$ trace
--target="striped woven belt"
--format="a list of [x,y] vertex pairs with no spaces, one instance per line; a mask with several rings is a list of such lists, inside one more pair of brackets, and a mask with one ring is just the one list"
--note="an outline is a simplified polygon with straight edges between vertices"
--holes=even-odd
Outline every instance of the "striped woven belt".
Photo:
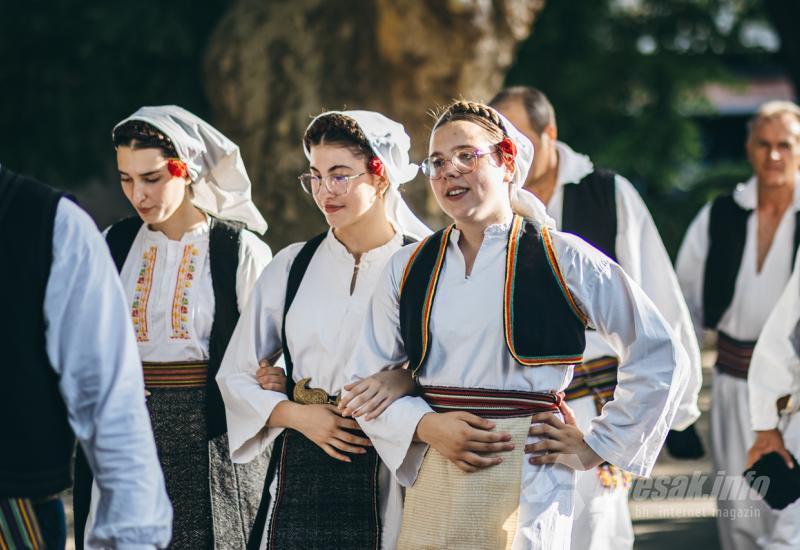
[[44,549],[45,545],[32,502],[28,499],[18,498],[0,498],[0,550],[29,549],[37,550]]
[[575,366],[573,378],[565,392],[565,399],[568,401],[587,396],[593,396],[599,409],[612,398],[617,381],[618,358],[605,356]]
[[756,341],[742,341],[734,339],[722,332],[718,332],[717,345],[718,354],[715,367],[721,372],[742,379],[746,379]]
[[176,388],[185,389],[206,387],[208,374],[208,364],[204,362],[177,362],[159,363],[145,362],[143,366],[145,386],[149,388]]
[[531,392],[504,390],[472,389],[446,387],[424,386],[422,390],[422,396],[435,412],[466,411],[485,418],[511,418],[529,416],[539,412],[554,411],[558,410],[564,394],[553,392]]

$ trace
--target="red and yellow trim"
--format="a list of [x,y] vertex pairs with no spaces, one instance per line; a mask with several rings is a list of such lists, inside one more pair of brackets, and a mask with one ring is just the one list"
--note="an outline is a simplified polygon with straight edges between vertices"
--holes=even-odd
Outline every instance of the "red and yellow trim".
[[400,284],[399,293],[402,294],[404,288],[412,266],[418,254],[422,249],[427,242],[432,236],[428,236],[419,243],[410,257],[406,264]]
[[[567,365],[582,362],[582,356],[552,356],[532,357],[524,356],[518,353],[514,344],[514,323],[513,300],[517,261],[519,250],[519,244],[524,228],[524,221],[522,217],[515,216],[510,230],[507,249],[506,270],[504,285],[504,313],[503,317],[504,323],[504,332],[507,348],[516,361],[525,366],[560,365]],[[548,253],[548,261],[553,265],[550,253],[555,258],[554,252],[545,243],[545,248]],[[541,229],[543,237],[547,235],[548,243],[550,235],[546,233],[546,229],[543,225]],[[562,278],[558,280],[563,292],[566,286]],[[557,279],[561,275],[560,270],[554,269]],[[585,316],[581,319],[585,323]],[[570,302],[574,309],[574,303]]]
[[412,375],[416,375],[427,356],[429,341],[429,325],[434,296],[436,291],[438,280],[443,264],[448,243],[453,229],[456,225],[452,224],[442,234],[436,261],[427,287],[425,299],[422,310],[422,322],[421,327],[422,335],[422,350],[419,363],[412,371]]
[[588,317],[580,310],[567,286],[566,281],[560,268],[548,228],[542,225],[541,232],[543,245],[551,268],[565,298],[568,302],[573,312],[580,321],[586,326],[588,323]]

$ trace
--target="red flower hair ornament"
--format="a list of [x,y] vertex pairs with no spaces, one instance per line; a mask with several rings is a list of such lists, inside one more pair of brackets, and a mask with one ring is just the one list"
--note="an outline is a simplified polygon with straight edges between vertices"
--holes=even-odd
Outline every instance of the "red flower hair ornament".
[[179,159],[175,158],[171,158],[167,160],[167,168],[169,172],[173,177],[184,178],[188,178],[188,168],[185,162]]
[[385,171],[385,167],[381,160],[377,156],[373,156],[368,163],[368,167],[369,173],[378,176],[383,176]]
[[499,143],[497,145],[498,150],[502,152],[504,156],[514,160],[517,154],[517,149],[515,143],[508,137],[504,137],[502,141]]

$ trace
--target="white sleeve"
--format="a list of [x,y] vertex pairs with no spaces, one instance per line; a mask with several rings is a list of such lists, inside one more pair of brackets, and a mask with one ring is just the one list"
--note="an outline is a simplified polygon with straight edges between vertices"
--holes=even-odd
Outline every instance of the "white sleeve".
[[88,215],[69,200],[61,199],[57,209],[53,240],[53,262],[46,290],[44,306],[48,358],[59,376],[59,387],[67,407],[69,422],[86,455],[101,494],[90,542],[107,546],[166,547],[171,537],[172,511],[166,492],[145,403],[143,375],[127,303],[107,246]]
[[795,346],[799,335],[795,333],[800,317],[800,275],[798,262],[796,259],[794,270],[777,304],[761,332],[754,350],[748,373],[749,406],[752,429],[758,431],[777,428],[779,418],[776,405],[777,399],[791,394],[793,402],[798,399],[800,387],[800,363]]
[[682,430],[691,425],[701,415],[697,403],[702,382],[702,370],[700,350],[691,317],[670,259],[647,207],[632,185],[621,176],[617,176],[616,182],[618,219],[621,221],[616,242],[619,263],[625,271],[642,289],[653,302],[673,330],[688,356],[690,368],[689,382],[674,421],[673,429]]
[[[369,305],[362,333],[348,367],[350,381],[360,380],[385,369],[407,362],[407,357],[400,332],[399,307],[399,284],[406,261],[413,251],[414,246],[401,249],[391,259],[380,278]],[[425,414],[433,411],[421,397],[405,396],[392,403],[378,418],[366,422],[363,417],[357,418],[358,423],[370,439],[385,465],[395,476],[402,486],[411,486],[415,480],[428,446],[412,440],[418,423]]]
[[267,428],[266,423],[277,404],[288,399],[286,394],[262,389],[256,378],[259,360],[273,358],[282,348],[281,334],[283,318],[283,311],[289,268],[303,244],[299,243],[282,250],[264,269],[257,281],[234,330],[216,378],[225,404],[231,457],[234,462],[246,463],[260,455],[281,432],[281,428]]
[[239,261],[236,278],[236,289],[239,312],[243,311],[249,297],[261,273],[273,257],[269,246],[256,235],[248,230],[243,230],[241,234],[241,241],[239,251]]
[[617,384],[613,400],[606,404],[601,415],[593,420],[585,437],[586,443],[605,460],[641,477],[649,475],[673,421],[689,378],[689,367],[686,353],[655,306],[636,283],[625,274],[621,267],[577,237],[563,233],[552,235],[560,266],[570,290],[592,325],[603,335],[620,359]]
[[694,325],[697,341],[702,342],[704,329],[703,298],[703,285],[705,274],[705,266],[708,253],[709,243],[710,204],[706,204],[701,210],[690,225],[679,250],[676,263],[676,274]]

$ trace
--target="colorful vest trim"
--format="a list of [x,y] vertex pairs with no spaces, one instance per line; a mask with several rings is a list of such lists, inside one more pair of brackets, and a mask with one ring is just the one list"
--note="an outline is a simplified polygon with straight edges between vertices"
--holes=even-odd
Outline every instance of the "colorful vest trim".
[[[509,232],[504,290],[504,330],[506,345],[513,358],[523,366],[567,365],[581,362],[585,341],[586,317],[574,301],[559,266],[548,228],[539,228],[515,215]],[[400,316],[401,332],[412,372],[417,377],[427,358],[431,342],[430,316],[453,224],[422,241],[410,258],[405,268],[400,289]],[[546,312],[546,322],[541,322],[542,312]]]

